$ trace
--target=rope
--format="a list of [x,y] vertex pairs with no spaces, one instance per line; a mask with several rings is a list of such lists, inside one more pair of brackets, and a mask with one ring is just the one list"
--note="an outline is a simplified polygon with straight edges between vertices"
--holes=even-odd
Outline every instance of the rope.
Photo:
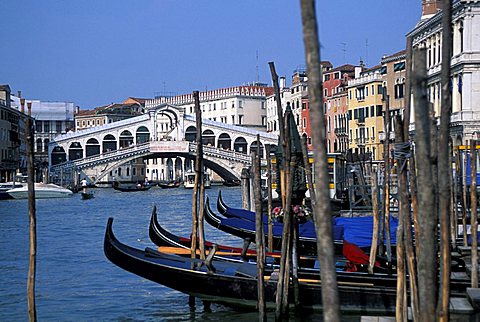
[[411,144],[411,142],[401,142],[399,143],[395,143],[394,146],[393,154],[394,158],[398,161],[403,161],[400,168],[402,172],[403,170],[404,172],[407,161],[412,157]]

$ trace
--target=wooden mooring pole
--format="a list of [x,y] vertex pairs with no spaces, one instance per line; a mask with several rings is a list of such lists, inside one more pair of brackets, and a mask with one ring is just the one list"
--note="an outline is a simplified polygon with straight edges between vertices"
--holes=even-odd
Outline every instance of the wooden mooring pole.
[[332,225],[330,204],[327,153],[325,143],[326,139],[325,126],[325,116],[323,112],[323,96],[322,75],[319,38],[317,24],[315,0],[301,0],[301,13],[309,87],[308,91],[310,102],[310,116],[311,124],[315,124],[312,130],[312,140],[314,144],[315,172],[316,180],[315,190],[317,201],[313,211],[315,218],[315,227],[317,239],[317,254],[321,268],[320,272],[322,287],[323,317],[325,321],[341,321],[340,304],[337,285],[332,230]]
[[265,238],[263,221],[262,202],[261,177],[261,166],[260,143],[259,135],[257,135],[257,148],[252,157],[253,173],[253,190],[255,198],[255,222],[256,232],[257,266],[257,286],[259,319],[260,322],[266,321],[266,311],[265,294],[264,275],[265,253],[264,240]]
[[273,222],[272,211],[273,205],[272,207],[273,202],[272,197],[272,172],[271,167],[272,165],[270,155],[271,151],[271,147],[268,143],[265,147],[266,151],[267,169],[267,198],[268,206],[267,204],[268,224],[268,236],[267,241],[268,249],[271,253],[273,250]]
[[470,159],[471,187],[470,185],[471,201],[471,239],[472,237],[471,256],[472,267],[471,274],[471,284],[472,288],[478,288],[478,242],[477,238],[478,222],[477,186],[477,151],[476,147],[477,141],[475,140],[471,140]]
[[33,322],[37,320],[35,295],[36,267],[37,244],[36,225],[36,209],[34,183],[35,174],[34,163],[34,138],[33,121],[31,117],[31,102],[27,102],[28,110],[28,116],[26,120],[26,132],[27,154],[27,172],[28,198],[29,220],[29,235],[30,242],[29,259],[28,282],[27,289],[28,311],[29,321]]
[[[203,184],[203,180],[202,139],[202,134],[201,127],[202,123],[201,118],[201,111],[199,101],[199,92],[194,90],[193,94],[195,103],[196,123],[196,133],[197,153],[195,163],[195,174],[194,188],[192,194],[192,222],[191,245],[191,258],[196,258],[196,253],[198,246],[197,244],[199,235],[198,226],[199,228],[198,204],[198,200],[199,184]],[[195,299],[192,295],[189,298],[189,303],[190,307],[195,307]],[[204,257],[204,249],[199,254]]]

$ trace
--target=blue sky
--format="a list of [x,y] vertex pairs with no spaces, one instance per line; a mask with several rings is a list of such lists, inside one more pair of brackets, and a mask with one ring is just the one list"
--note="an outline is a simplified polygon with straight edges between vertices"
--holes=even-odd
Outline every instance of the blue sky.
[[[167,0],[0,0],[0,27],[3,45],[0,51],[0,84],[9,84],[13,92],[20,90],[26,98],[50,101],[70,101],[84,109],[122,101],[128,97],[153,97],[156,93],[169,92],[180,94],[239,85],[257,80],[257,74],[260,82],[271,83],[268,61],[274,61],[278,75],[286,76],[289,84],[293,70],[305,65],[299,0],[247,0],[235,1],[221,0],[197,1]],[[391,54],[405,48],[405,34],[415,26],[421,16],[421,0],[337,0],[317,2],[317,15],[322,46],[322,60],[329,60],[336,66],[345,63],[358,64],[361,57],[370,67],[379,64],[382,54]]]

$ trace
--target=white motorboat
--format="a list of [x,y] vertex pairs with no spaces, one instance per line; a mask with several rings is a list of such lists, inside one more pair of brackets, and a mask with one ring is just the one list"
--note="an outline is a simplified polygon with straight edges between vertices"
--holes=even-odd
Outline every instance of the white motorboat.
[[[74,193],[70,190],[54,184],[35,183],[34,187],[35,191],[35,199],[56,198],[71,197]],[[25,186],[8,190],[7,193],[16,199],[28,199],[28,187],[26,184]]]
[[[192,189],[194,188],[195,176],[196,176],[195,172],[190,171],[185,174],[184,187],[186,189]],[[209,174],[205,172],[203,176],[204,182],[204,188],[207,189],[211,187],[211,182]]]
[[27,183],[25,182],[3,182],[1,183],[0,184],[0,200],[9,199],[13,199],[13,197],[7,193],[7,191],[15,188],[19,188],[27,185]]

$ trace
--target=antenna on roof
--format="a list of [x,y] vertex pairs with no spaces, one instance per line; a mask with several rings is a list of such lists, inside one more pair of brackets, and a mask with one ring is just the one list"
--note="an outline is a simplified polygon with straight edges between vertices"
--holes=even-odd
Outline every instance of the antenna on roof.
[[342,48],[343,56],[344,63],[346,63],[346,49],[347,43],[343,42],[340,44],[344,47]]
[[366,38],[365,44],[366,52],[365,62],[368,66],[368,38]]
[[256,82],[258,85],[259,81],[259,74],[258,59],[258,48],[256,51]]

